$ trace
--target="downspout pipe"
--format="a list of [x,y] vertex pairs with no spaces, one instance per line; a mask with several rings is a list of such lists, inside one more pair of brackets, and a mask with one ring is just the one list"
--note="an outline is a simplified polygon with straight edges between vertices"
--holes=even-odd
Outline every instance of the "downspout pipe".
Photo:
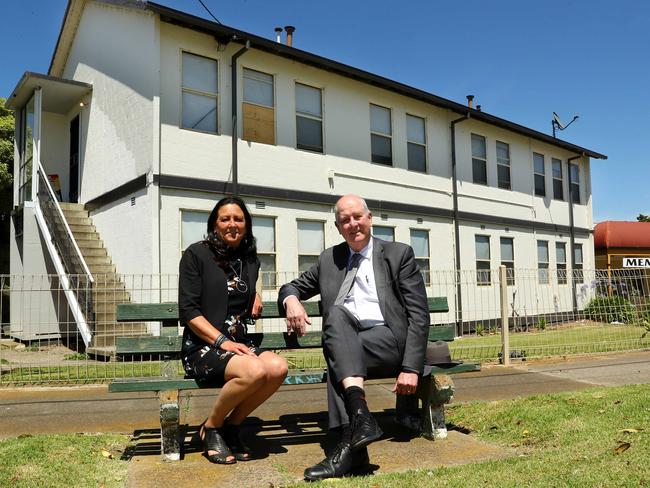
[[231,58],[231,102],[232,124],[232,190],[233,196],[238,196],[238,156],[237,152],[238,138],[238,128],[237,111],[238,107],[237,96],[238,91],[237,80],[237,59],[247,51],[250,47],[250,41],[247,39],[245,46],[235,53]]
[[567,173],[569,186],[569,190],[568,194],[569,198],[569,214],[570,232],[571,272],[572,301],[574,314],[577,313],[577,299],[575,281],[574,273],[575,257],[575,227],[574,222],[573,199],[571,179],[571,161],[582,158],[585,154],[581,154],[568,158],[567,163]]
[[456,152],[455,129],[455,125],[471,118],[469,109],[464,116],[454,120],[450,123],[451,137],[452,175],[453,211],[455,246],[456,279],[457,287],[456,293],[457,299],[456,303],[457,311],[456,331],[457,335],[462,331],[462,316],[461,275],[460,241],[459,230],[459,213],[458,206],[457,173]]

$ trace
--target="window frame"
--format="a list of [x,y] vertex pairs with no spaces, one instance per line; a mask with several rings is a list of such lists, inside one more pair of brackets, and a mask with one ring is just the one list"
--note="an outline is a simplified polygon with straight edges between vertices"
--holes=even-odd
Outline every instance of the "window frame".
[[[475,256],[476,278],[476,282],[477,286],[492,286],[491,275],[491,236],[484,234],[475,234]],[[479,259],[477,246],[479,238],[483,238],[487,239],[488,259]],[[483,264],[487,263],[487,269],[486,269],[478,264]]]
[[[427,127],[426,118],[406,112],[405,116],[406,126],[407,157],[407,170],[425,174],[428,172],[428,160]],[[422,122],[423,135],[424,143],[409,140],[408,133],[408,121],[409,117],[421,120]],[[417,146],[423,149],[424,155],[424,168],[423,170],[411,168],[411,162],[409,156],[409,145]]]
[[[370,159],[371,163],[389,167],[394,167],[393,140],[393,119],[392,108],[381,105],[375,103],[369,102],[369,121],[370,123],[369,127],[371,152]],[[372,106],[387,110],[389,115],[390,135],[372,130]],[[373,137],[380,137],[388,140],[390,151],[390,162],[385,162],[377,161],[374,159],[373,148]]]
[[[326,247],[325,224],[326,223],[324,220],[304,218],[295,218],[296,226],[296,231],[297,269],[300,274],[301,265],[301,257],[306,257],[311,258],[316,257],[316,260]],[[300,245],[300,232],[299,223],[302,222],[319,223],[321,226],[323,240],[322,243],[322,248],[320,251],[313,253],[305,253],[301,252]]]
[[[262,271],[261,265],[262,261],[260,258],[260,274],[262,290],[276,290],[277,288],[278,277],[277,264],[277,216],[267,215],[261,215],[251,214],[251,228],[253,228],[255,219],[267,219],[272,221],[273,225],[273,252],[263,252],[257,249],[258,258],[261,256],[273,256],[273,272]],[[265,278],[269,279],[270,283],[265,283]],[[262,273],[267,273],[266,275]],[[253,232],[255,234],[254,229]]]
[[[221,119],[220,114],[220,89],[219,66],[219,60],[217,59],[202,55],[187,50],[181,49],[181,56],[180,99],[179,122],[179,129],[186,130],[208,134],[212,134],[219,135]],[[185,127],[183,124],[183,116],[184,112],[183,93],[187,93],[198,96],[215,99],[216,122],[214,131],[210,131],[191,127]],[[203,91],[193,88],[187,88],[183,86],[184,76],[184,68],[185,64],[184,59],[185,54],[215,62],[216,80],[217,84],[215,93]]]
[[[500,253],[501,265],[504,265],[506,267],[507,277],[507,286],[515,286],[515,269],[514,265],[515,261],[514,242],[514,238],[512,237],[500,236]],[[512,260],[504,259],[503,254],[501,251],[504,241],[505,240],[509,240],[512,248]]]
[[[580,185],[580,168],[579,164],[570,162],[569,165],[569,185],[570,197],[571,203],[579,205],[581,204]],[[573,178],[574,176],[573,171],[574,167],[577,180],[575,183]]]
[[[533,172],[534,176],[533,183],[534,189],[533,187],[533,192],[535,196],[546,197],[546,191],[545,168],[545,158],[544,154],[533,152]],[[543,172],[539,173],[535,165],[535,156],[541,156],[542,168]],[[541,177],[542,185],[542,192],[538,194],[537,187],[537,183],[538,177]]]
[[[583,249],[583,245],[575,243],[573,250],[573,280],[574,284],[580,284],[584,283],[584,279],[583,262],[584,258]],[[577,250],[580,254],[580,261],[577,260]]]
[[[325,143],[324,136],[324,107],[323,96],[324,92],[323,88],[296,81],[294,83],[294,99],[295,107],[294,105],[296,128],[296,149],[303,150],[314,153],[321,154],[325,153],[324,147]],[[297,86],[299,85],[316,90],[320,91],[320,117],[316,117],[315,115],[303,112],[299,112],[297,100]],[[320,149],[315,148],[305,145],[301,145],[299,141],[298,124],[298,119],[301,118],[320,122],[320,127],[321,145]]]
[[[487,138],[479,134],[474,133],[470,133],[470,146],[472,165],[472,182],[479,185],[488,186],[489,178],[488,179],[487,160]],[[485,156],[476,156],[474,153],[474,146],[473,141],[474,137],[482,139]],[[482,163],[485,173],[485,182],[477,181],[475,169],[475,163]]]
[[390,229],[392,232],[392,241],[386,241],[389,242],[395,242],[395,227],[393,226],[377,225],[373,225],[372,228],[372,236],[377,238],[381,240],[385,240],[375,235],[375,230],[379,228],[384,229]]
[[[562,160],[556,158],[552,158],[552,169],[553,191],[553,199],[560,201],[565,201],[564,194],[564,182],[563,184],[564,179],[563,175],[564,175]],[[558,179],[555,175],[555,167],[556,163],[559,163],[560,172],[560,176]],[[560,183],[561,193],[560,197],[557,196],[557,190],[556,183],[558,182]]]
[[[538,271],[538,284],[543,285],[548,285],[551,283],[550,276],[550,263],[549,244],[549,240],[544,240],[538,239],[536,242],[537,267]],[[539,251],[541,243],[544,243],[546,248],[546,261],[540,261],[539,256]]]
[[[568,284],[567,273],[567,261],[566,246],[566,242],[560,241],[555,241],[556,257],[556,274],[558,285],[564,285]],[[560,260],[561,257],[559,253],[560,248],[561,250],[562,248],[564,255],[563,261]]]
[[[205,214],[204,228],[207,226],[207,221],[211,211],[209,210],[199,209],[193,208],[182,207],[178,208],[179,212],[179,252],[182,257],[185,250],[183,247],[183,225],[184,221],[183,218],[183,214],[186,213]],[[197,241],[193,240],[188,246],[192,244]],[[206,236],[205,235],[206,228],[202,237]]]
[[[241,125],[242,129],[241,134],[241,139],[248,142],[253,142],[261,144],[273,145],[277,145],[277,116],[276,107],[277,103],[276,84],[276,78],[275,74],[262,71],[258,69],[242,66],[241,79],[242,83],[241,92]],[[271,143],[260,139],[249,138],[245,135],[246,131],[246,127],[245,106],[247,105],[273,111],[273,139]],[[245,86],[246,72],[253,72],[262,74],[271,78],[273,102],[272,106],[265,105],[257,102],[249,101],[245,99],[246,93]],[[256,80],[261,82],[263,80]]]
[[[510,144],[502,141],[496,140],[495,142],[495,146],[497,165],[497,187],[501,189],[512,190],[511,159]],[[507,172],[508,176],[507,186],[503,185],[499,171],[502,168],[507,168]],[[498,150],[500,145],[504,146],[507,150],[507,163],[502,162],[504,159],[499,157],[499,152]]]
[[[431,248],[430,229],[416,228],[409,228],[409,240],[411,246],[414,251],[414,255],[416,263],[423,278],[425,286],[430,286],[431,282]],[[426,235],[426,239],[428,251],[428,256],[419,256],[415,253],[415,249],[413,246],[413,232],[421,232]],[[423,269],[421,265],[426,260],[426,269]]]

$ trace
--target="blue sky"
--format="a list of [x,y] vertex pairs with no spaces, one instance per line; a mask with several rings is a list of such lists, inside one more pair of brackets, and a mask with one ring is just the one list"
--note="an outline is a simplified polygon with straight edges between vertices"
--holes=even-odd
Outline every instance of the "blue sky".
[[[332,0],[325,2],[302,0],[203,0],[223,24],[274,39],[274,26],[295,25],[294,46],[419,88],[464,104],[466,94],[474,94],[484,111],[545,133],[551,133],[551,111],[557,112],[566,123],[576,114],[581,117],[557,137],[607,155],[608,161],[592,160],[592,185],[594,220],[634,220],[639,213],[650,214],[650,65],[647,52],[650,45],[650,2],[625,0],[615,2],[600,0],[470,0],[350,1]],[[47,72],[68,0],[5,0],[0,7],[3,19],[0,40],[3,52],[0,74],[0,96],[8,97],[24,71]],[[201,16],[209,16],[197,0],[161,0],[157,3]]]

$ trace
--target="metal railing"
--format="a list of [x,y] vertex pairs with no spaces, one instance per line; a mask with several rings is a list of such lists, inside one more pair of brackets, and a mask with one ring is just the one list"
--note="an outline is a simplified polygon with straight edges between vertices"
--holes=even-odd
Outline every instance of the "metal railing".
[[[447,296],[450,312],[431,314],[433,324],[456,324],[457,340],[450,344],[453,358],[486,362],[512,362],[538,358],[650,349],[650,270],[578,270],[571,272],[553,269],[517,269],[508,278],[500,275],[499,270],[490,270],[487,275],[471,270],[432,270],[428,296]],[[92,356],[92,347],[86,348],[69,309],[58,276],[20,276],[0,275],[0,311],[3,335],[0,351],[0,386],[23,384],[56,384],[106,382],[113,378],[159,374],[160,364],[156,356],[98,357]],[[138,275],[120,275],[119,280],[96,277],[96,338],[103,336],[108,350],[116,337],[158,334],[158,323],[115,323],[115,304],[126,301],[141,303],[177,301],[179,278],[175,275]],[[294,352],[288,358],[292,367],[307,368],[324,364],[320,351]],[[298,273],[277,273],[272,279],[278,286],[262,290],[263,300],[275,300],[279,285],[295,277]],[[257,331],[274,332],[287,330],[281,319],[266,319],[256,322]],[[318,331],[321,322],[315,318],[309,329]],[[506,330],[508,334],[505,346],[503,336]],[[80,276],[70,281],[80,283]],[[460,302],[456,293],[459,288],[461,293]]]

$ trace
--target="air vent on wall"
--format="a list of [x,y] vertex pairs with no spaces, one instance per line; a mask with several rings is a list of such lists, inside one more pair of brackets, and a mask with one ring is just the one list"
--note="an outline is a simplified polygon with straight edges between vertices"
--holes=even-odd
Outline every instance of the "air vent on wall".
[[418,224],[422,224],[423,222],[423,218],[417,218],[417,222]]
[[255,204],[255,208],[259,210],[262,210],[266,208],[266,205],[264,201],[256,201]]
[[381,214],[380,217],[382,221],[387,221],[388,219],[388,215],[386,214]]
[[131,206],[135,206],[136,200],[135,196],[133,196],[132,198],[131,196],[130,202]]

